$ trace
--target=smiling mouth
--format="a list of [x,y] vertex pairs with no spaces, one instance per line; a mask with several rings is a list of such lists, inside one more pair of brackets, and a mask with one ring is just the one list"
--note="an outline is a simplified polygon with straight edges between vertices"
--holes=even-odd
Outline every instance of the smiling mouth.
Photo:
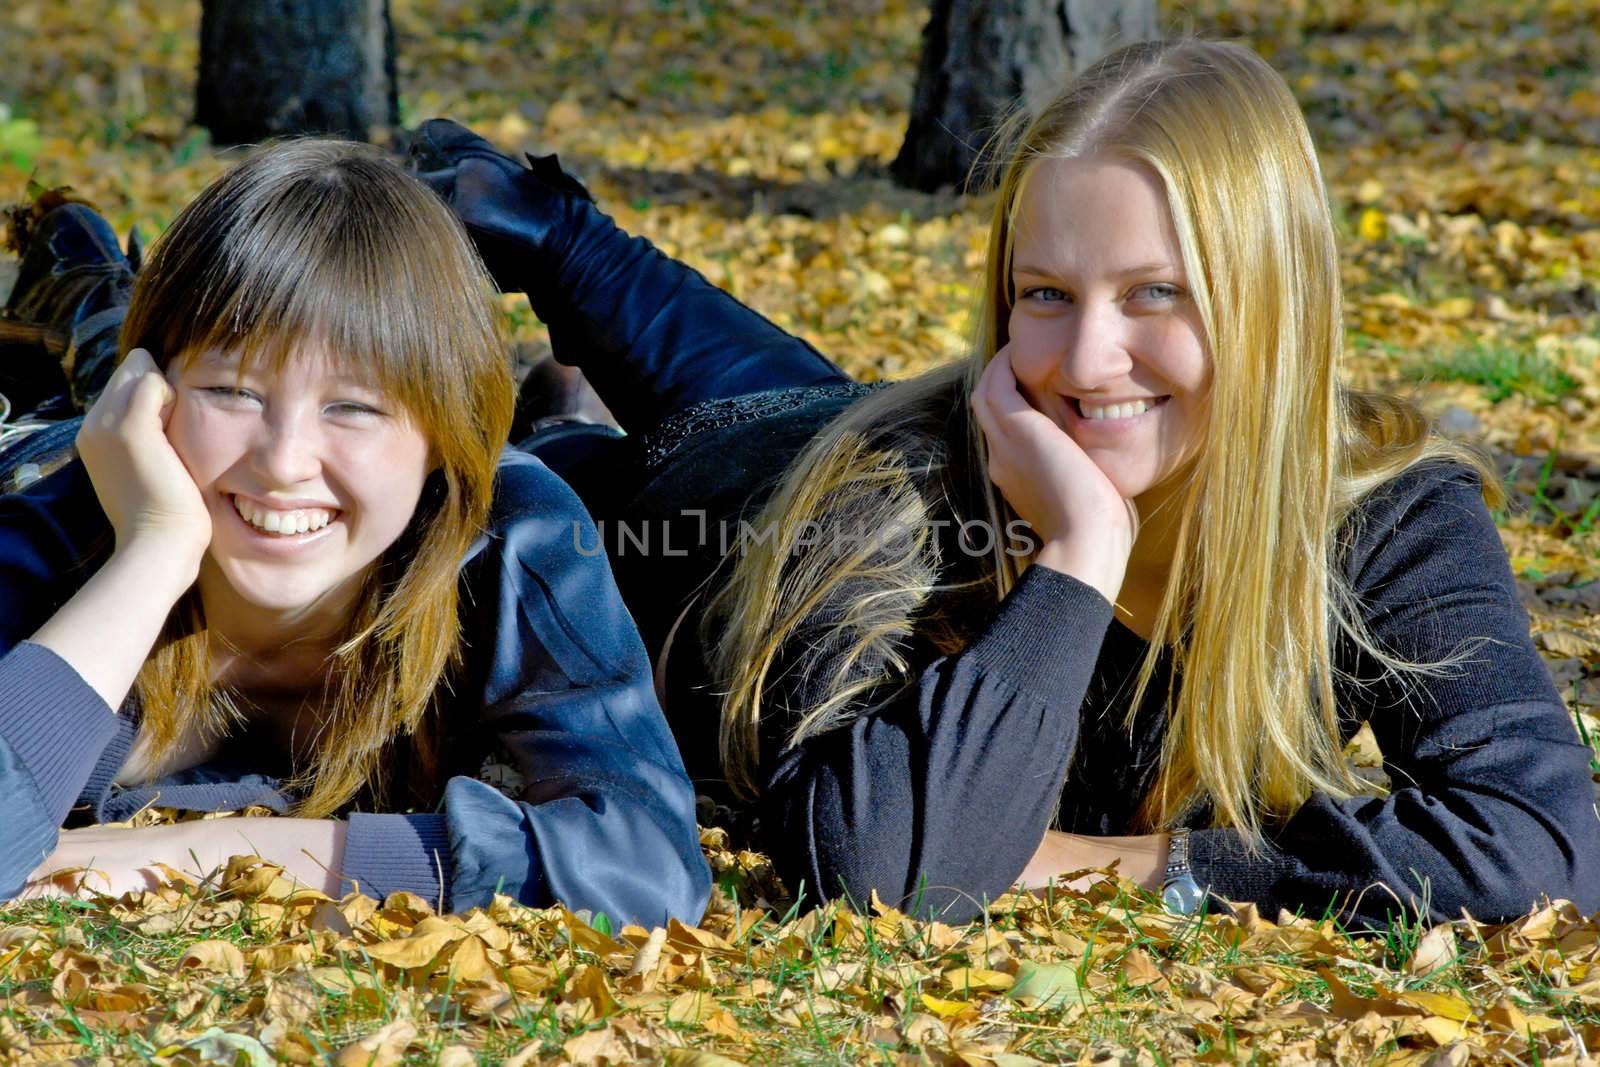
[[257,532],[271,536],[290,537],[322,530],[335,520],[340,513],[337,509],[317,508],[305,508],[285,510],[265,508],[253,502],[232,494],[230,501],[235,511],[245,523]]
[[1133,419],[1145,414],[1161,406],[1170,400],[1170,396],[1159,396],[1105,405],[1091,404],[1079,398],[1068,398],[1076,413],[1086,421],[1124,421]]

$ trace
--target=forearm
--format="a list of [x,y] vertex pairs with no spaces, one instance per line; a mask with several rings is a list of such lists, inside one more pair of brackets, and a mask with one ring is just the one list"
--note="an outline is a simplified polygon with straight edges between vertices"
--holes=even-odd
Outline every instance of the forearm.
[[330,820],[279,818],[221,818],[146,828],[94,827],[61,833],[56,849],[33,873],[24,896],[50,891],[47,884],[53,875],[81,868],[90,871],[81,881],[83,889],[115,894],[152,887],[162,881],[162,865],[202,879],[218,871],[235,855],[256,855],[283,867],[286,878],[336,897],[343,894],[340,874],[347,824]]
[[121,706],[174,604],[194,580],[195,573],[170,552],[137,541],[119,550],[31,637],[31,641],[55,652],[114,710]]
[[[1158,890],[1162,883],[1170,838],[1164,834],[1135,836],[1097,837],[1048,830],[1038,849],[1018,879],[1019,888],[1040,889],[1051,884],[1057,877],[1089,869],[1100,869],[1116,865],[1117,874],[1149,890]],[[1092,876],[1072,884],[1076,886],[1094,880]]]

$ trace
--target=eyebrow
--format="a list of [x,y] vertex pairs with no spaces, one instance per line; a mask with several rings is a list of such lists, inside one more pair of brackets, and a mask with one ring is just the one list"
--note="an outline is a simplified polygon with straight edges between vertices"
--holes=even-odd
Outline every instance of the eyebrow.
[[[193,364],[209,366],[223,370],[235,370],[239,368],[240,359],[237,353],[223,354],[209,352],[196,357]],[[352,387],[370,390],[376,392],[383,392],[382,386],[376,379],[343,373],[335,373],[328,376],[334,384],[344,387]]]
[[[1123,278],[1169,272],[1181,272],[1182,268],[1178,265],[1167,261],[1154,261],[1118,269],[1112,272],[1112,277]],[[1054,276],[1056,272],[1050,269],[1029,264],[1013,263],[1012,274],[1026,274],[1047,277]]]

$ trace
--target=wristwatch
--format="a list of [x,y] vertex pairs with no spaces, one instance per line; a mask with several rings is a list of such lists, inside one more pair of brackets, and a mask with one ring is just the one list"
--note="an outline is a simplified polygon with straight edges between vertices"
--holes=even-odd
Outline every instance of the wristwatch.
[[1206,894],[1193,877],[1188,858],[1189,829],[1180,828],[1173,831],[1170,836],[1169,850],[1162,887],[1162,899],[1168,911],[1174,914],[1189,915],[1198,911],[1205,900]]

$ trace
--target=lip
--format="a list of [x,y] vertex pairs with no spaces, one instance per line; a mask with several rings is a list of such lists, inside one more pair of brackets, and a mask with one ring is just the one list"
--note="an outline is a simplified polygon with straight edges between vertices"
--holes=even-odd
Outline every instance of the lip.
[[[292,553],[317,543],[331,535],[333,531],[344,524],[344,512],[336,508],[327,508],[335,512],[334,517],[328,524],[317,530],[294,535],[272,534],[259,530],[244,519],[238,512],[232,498],[236,494],[223,494],[223,509],[245,536],[248,544],[260,552],[275,554]],[[299,507],[328,507],[320,504],[307,503]],[[253,503],[257,498],[243,497]]]
[[236,498],[246,500],[264,509],[283,511],[311,509],[319,509],[337,512],[340,510],[337,505],[323,501],[312,500],[308,498],[274,499],[268,500],[254,497],[241,493],[224,493],[230,500]]

